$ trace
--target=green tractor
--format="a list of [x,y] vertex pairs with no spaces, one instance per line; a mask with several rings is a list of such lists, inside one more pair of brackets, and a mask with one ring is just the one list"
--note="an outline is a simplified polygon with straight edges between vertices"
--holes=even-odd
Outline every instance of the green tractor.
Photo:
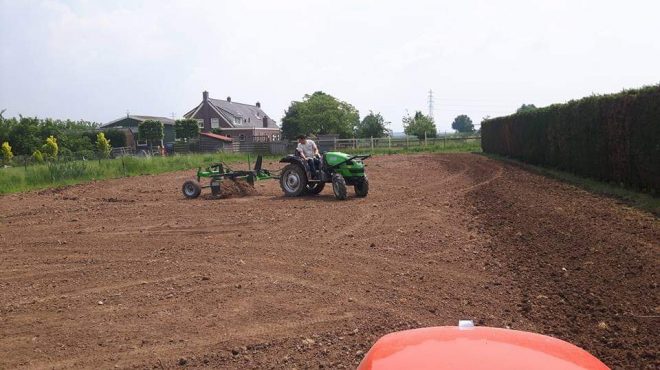
[[347,199],[347,186],[353,186],[357,197],[366,197],[369,190],[369,183],[365,171],[364,160],[370,157],[370,155],[351,155],[339,152],[326,152],[318,161],[318,170],[312,173],[306,161],[297,155],[289,155],[281,159],[280,163],[289,163],[281,172],[279,179],[281,188],[286,196],[291,197],[312,194],[319,194],[324,188],[326,183],[332,183],[333,193],[337,199],[342,200]]

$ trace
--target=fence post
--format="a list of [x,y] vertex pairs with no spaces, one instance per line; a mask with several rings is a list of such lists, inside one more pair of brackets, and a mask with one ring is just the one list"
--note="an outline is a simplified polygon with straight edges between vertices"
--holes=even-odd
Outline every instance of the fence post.
[[371,149],[373,152],[374,148],[374,139],[372,135],[371,140]]
[[408,148],[409,144],[409,137],[406,133],[406,148]]
[[392,149],[391,148],[391,136],[388,136],[388,148]]
[[124,159],[124,155],[122,155],[121,158],[123,173],[124,177],[128,176],[126,174],[126,169]]
[[443,137],[443,149],[446,148],[446,141],[447,135],[446,130]]
[[427,133],[425,130],[424,135],[424,146],[426,147],[428,145],[427,140]]

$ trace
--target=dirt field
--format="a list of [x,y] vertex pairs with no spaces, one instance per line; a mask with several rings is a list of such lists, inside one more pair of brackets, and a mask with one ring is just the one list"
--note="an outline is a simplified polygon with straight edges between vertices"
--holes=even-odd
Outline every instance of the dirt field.
[[179,187],[194,171],[107,181],[53,190],[0,197],[0,368],[143,367],[298,368],[355,368],[375,339],[391,331],[424,326],[455,325],[459,319],[473,319],[479,325],[528,330],[556,336],[585,348],[614,368],[655,368],[658,364],[660,321],[657,279],[660,263],[660,222],[654,217],[616,202],[472,153],[411,156],[384,156],[368,160],[371,192],[367,198],[335,202],[329,187],[317,197],[284,199],[276,181],[257,183],[257,195],[218,200],[208,199],[184,200]]

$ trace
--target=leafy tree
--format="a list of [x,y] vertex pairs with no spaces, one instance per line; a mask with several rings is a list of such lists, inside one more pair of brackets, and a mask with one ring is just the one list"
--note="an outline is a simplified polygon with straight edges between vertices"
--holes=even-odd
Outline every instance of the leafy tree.
[[287,110],[282,120],[282,131],[284,137],[291,139],[301,134],[339,134],[340,137],[345,138],[351,137],[355,128],[359,123],[359,112],[355,107],[328,94],[318,91],[310,95],[305,95],[302,102],[293,102]]
[[453,129],[461,133],[466,133],[473,132],[475,131],[473,123],[469,116],[465,115],[458,115],[454,120],[452,124],[452,129]]
[[437,136],[437,130],[434,122],[432,118],[425,115],[420,111],[416,111],[414,117],[406,116],[402,119],[404,128],[404,132],[409,135],[417,136],[420,140],[426,137],[432,138]]
[[44,158],[40,150],[35,150],[33,154],[32,155],[33,159],[38,163],[42,163],[44,162]]
[[59,148],[57,143],[57,139],[53,136],[50,136],[46,139],[46,143],[41,147],[41,152],[45,157],[45,159],[52,160],[56,160],[58,155]]
[[109,158],[111,150],[111,146],[110,141],[106,138],[104,133],[102,131],[97,134],[96,145],[97,153],[98,151],[100,157],[105,159]]
[[13,157],[12,149],[8,142],[4,141],[2,144],[0,151],[2,155],[2,162],[5,166],[10,164]]
[[517,109],[516,113],[519,113],[532,111],[537,109],[537,107],[533,104],[522,104],[522,106]]
[[198,137],[200,130],[199,125],[197,121],[193,119],[185,119],[181,120],[175,120],[175,129],[176,137],[182,139],[189,139]]
[[387,135],[389,131],[387,127],[389,123],[384,121],[384,119],[380,113],[374,114],[371,110],[369,115],[365,116],[361,122],[356,126],[355,132],[357,137],[364,138],[374,137],[377,138],[383,137]]
[[138,129],[138,134],[141,139],[146,140],[151,147],[153,144],[153,142],[159,142],[163,139],[164,135],[164,131],[162,122],[155,120],[147,120],[139,124]]
[[118,129],[106,129],[108,130],[104,130],[105,137],[110,141],[112,146],[115,147],[125,147],[127,141],[125,132]]

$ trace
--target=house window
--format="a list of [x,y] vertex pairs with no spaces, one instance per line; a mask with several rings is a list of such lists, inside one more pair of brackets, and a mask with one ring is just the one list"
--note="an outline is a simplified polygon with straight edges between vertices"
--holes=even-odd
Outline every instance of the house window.
[[242,123],[241,118],[239,117],[235,117],[235,121],[234,119],[235,124],[241,125]]
[[219,122],[219,118],[211,118],[211,128],[218,128],[220,127]]
[[239,134],[239,141],[245,141],[245,135],[243,134]]
[[200,129],[204,129],[204,120],[202,119],[197,119],[198,124],[200,128]]

